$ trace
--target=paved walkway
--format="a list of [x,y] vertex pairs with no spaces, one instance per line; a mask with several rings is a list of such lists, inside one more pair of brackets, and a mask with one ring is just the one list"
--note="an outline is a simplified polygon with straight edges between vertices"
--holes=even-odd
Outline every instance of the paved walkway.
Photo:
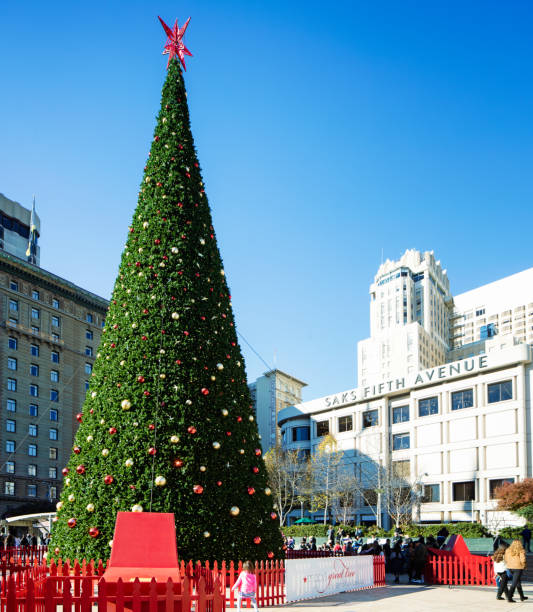
[[496,590],[490,587],[465,587],[427,586],[400,584],[362,591],[343,593],[338,595],[290,604],[280,607],[268,608],[268,612],[319,612],[323,610],[334,610],[340,612],[378,611],[389,612],[413,612],[460,611],[481,611],[486,612],[508,610],[533,611],[533,585],[528,584],[524,585],[524,594],[530,598],[522,603],[515,593],[515,604],[496,600]]

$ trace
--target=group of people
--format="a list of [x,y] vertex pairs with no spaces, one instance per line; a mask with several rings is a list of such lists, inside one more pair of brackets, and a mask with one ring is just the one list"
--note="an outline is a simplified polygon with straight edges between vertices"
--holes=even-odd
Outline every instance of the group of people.
[[[35,546],[39,545],[39,540],[36,535],[25,534],[21,537],[15,536],[13,533],[9,532],[0,534],[0,549],[14,548]],[[41,545],[48,545],[49,537],[47,536],[41,538]]]
[[518,540],[514,540],[509,546],[502,540],[493,555],[494,570],[498,587],[496,599],[502,600],[507,599],[508,602],[515,602],[513,598],[515,591],[517,591],[521,601],[528,599],[523,592],[521,581],[522,574],[526,567],[526,552],[522,543]]

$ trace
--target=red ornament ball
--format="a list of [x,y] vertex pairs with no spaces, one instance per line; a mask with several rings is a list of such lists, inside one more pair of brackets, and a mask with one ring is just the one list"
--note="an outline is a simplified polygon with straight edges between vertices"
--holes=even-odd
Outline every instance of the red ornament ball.
[[274,554],[271,550],[270,553],[269,551],[267,555],[268,557],[268,558],[272,559],[274,556]]
[[197,430],[194,426],[189,426],[187,431],[188,431],[189,434],[194,434],[198,431]]
[[81,448],[77,446],[76,445],[73,449],[73,452],[76,454],[80,454],[81,450]]
[[109,434],[112,435],[116,434],[117,433],[117,429],[114,427],[110,427],[108,431]]
[[96,527],[91,527],[88,532],[90,536],[90,537],[95,538],[99,536],[99,529]]
[[255,494],[255,488],[250,486],[247,489],[248,494],[251,495]]
[[196,484],[198,485],[194,485],[193,490],[194,493],[197,494],[202,494],[204,489],[202,485]]
[[85,473],[85,467],[82,463],[81,465],[78,465],[76,469],[76,472],[81,475]]
[[261,456],[262,452],[261,449],[255,449],[255,455],[257,456]]
[[59,547],[57,547],[54,549],[54,553],[57,555],[59,555],[60,551]]
[[154,447],[150,447],[148,450],[148,454],[152,455],[153,456],[157,453],[157,449]]
[[76,417],[77,421],[81,423],[83,418],[83,413],[77,413]]
[[276,512],[271,512],[270,515],[271,519],[274,520],[278,517],[277,516]]
[[69,468],[65,467],[62,469],[62,473],[65,477],[69,472]]
[[240,416],[237,417],[237,422],[242,422],[242,417]]
[[145,378],[141,375],[137,377],[137,381],[140,383],[141,383],[145,382]]
[[182,467],[184,463],[183,460],[179,459],[175,459],[173,463],[174,467]]
[[204,396],[207,396],[209,394],[209,390],[207,388],[203,388],[202,387],[201,392]]
[[114,480],[113,476],[111,475],[106,475],[104,478],[104,483],[107,484],[112,484]]
[[222,481],[218,480],[220,481],[216,481],[218,482],[216,483],[218,487],[222,486]]
[[149,424],[148,427],[149,430],[151,431],[155,430],[155,424]]
[[77,523],[77,522],[76,518],[72,518],[67,521],[67,524],[70,529],[71,528],[75,527]]
[[226,434],[227,436],[231,436],[232,434],[232,432],[231,431],[227,431]]
[[255,465],[252,469],[254,474],[260,473],[259,472],[259,468],[256,466]]
[[261,542],[261,538],[259,536],[255,536],[253,540],[256,545],[260,544]]

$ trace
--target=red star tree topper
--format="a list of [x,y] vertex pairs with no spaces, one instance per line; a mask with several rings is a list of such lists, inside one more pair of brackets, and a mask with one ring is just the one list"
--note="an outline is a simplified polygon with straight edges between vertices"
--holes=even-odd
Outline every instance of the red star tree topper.
[[161,24],[167,35],[167,40],[164,49],[163,54],[168,54],[169,56],[167,64],[167,69],[173,57],[177,55],[185,71],[186,67],[184,59],[185,55],[193,56],[183,43],[182,39],[188,26],[190,20],[190,16],[183,26],[179,29],[177,18],[172,29],[159,17]]

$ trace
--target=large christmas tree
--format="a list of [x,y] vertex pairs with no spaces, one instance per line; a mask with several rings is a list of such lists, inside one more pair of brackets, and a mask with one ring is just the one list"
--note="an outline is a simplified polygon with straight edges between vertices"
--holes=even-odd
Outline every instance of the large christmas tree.
[[184,81],[179,61],[188,52],[181,41],[185,28],[164,26],[169,37],[165,48],[170,54],[156,129],[122,259],[90,385],[68,467],[64,471],[64,485],[52,537],[51,551],[64,558],[108,558],[116,515],[120,511],[175,512],[179,555],[183,559],[264,559],[280,556],[281,540],[269,490],[240,347],[238,343],[229,292],[192,137]]

